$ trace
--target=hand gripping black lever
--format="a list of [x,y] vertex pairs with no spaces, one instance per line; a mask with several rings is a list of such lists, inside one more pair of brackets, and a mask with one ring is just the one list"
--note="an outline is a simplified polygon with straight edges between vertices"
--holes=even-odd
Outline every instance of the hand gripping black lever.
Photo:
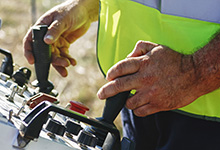
[[32,31],[33,47],[33,53],[35,61],[35,71],[38,82],[37,86],[41,89],[38,91],[49,94],[53,89],[54,87],[52,83],[48,81],[48,78],[51,60],[51,46],[45,43],[44,40],[44,36],[46,33],[48,28],[47,25],[41,25],[33,27]]

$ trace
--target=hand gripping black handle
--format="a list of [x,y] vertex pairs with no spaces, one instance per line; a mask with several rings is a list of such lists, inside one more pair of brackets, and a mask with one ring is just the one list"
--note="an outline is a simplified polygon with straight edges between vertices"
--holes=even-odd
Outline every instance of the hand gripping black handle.
[[38,81],[38,85],[40,89],[40,92],[48,93],[52,92],[51,91],[54,87],[52,83],[48,81],[49,69],[50,69],[51,57],[51,46],[45,43],[44,41],[44,37],[48,29],[47,25],[40,25],[32,28],[33,49],[33,53],[35,61],[35,68],[36,76]]
[[116,95],[106,99],[106,101],[102,116],[103,120],[111,124],[112,124],[115,119],[121,110],[123,108],[130,93],[130,91],[124,91],[126,92],[122,92]]

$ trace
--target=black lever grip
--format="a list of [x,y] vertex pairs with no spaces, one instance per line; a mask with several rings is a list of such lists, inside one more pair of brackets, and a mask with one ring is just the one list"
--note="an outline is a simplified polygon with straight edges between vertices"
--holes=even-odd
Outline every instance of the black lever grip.
[[44,37],[46,33],[48,28],[47,25],[41,25],[33,27],[32,31],[33,47],[33,53],[35,61],[35,68],[36,76],[38,81],[38,85],[40,89],[40,92],[43,92],[49,94],[54,87],[52,83],[48,81],[49,69],[50,69],[51,57],[51,46],[45,43],[44,41]]
[[[113,125],[115,124],[113,123],[116,118],[121,110],[123,108],[130,93],[130,91],[127,91],[119,93],[117,95],[110,97],[106,99],[105,106],[102,115],[102,117],[96,119],[104,123],[110,124]],[[98,141],[97,145],[102,146],[105,140],[108,133],[107,132],[94,127],[92,127],[91,131],[88,127],[89,132],[93,133],[94,134],[98,137],[99,141]],[[117,147],[120,147],[120,145],[116,144],[117,143],[120,142],[116,140],[117,142],[114,144],[114,150]],[[119,149],[121,148],[117,148]]]
[[104,120],[105,121],[111,124],[112,124],[115,119],[121,110],[123,108],[130,93],[130,91],[124,91],[126,92],[122,92],[112,97],[106,99],[106,101],[102,116],[102,117]]
[[13,60],[11,52],[7,50],[3,49],[0,48],[0,53],[4,55],[5,55],[5,57],[2,62],[0,69],[0,72],[4,73],[10,76],[11,77],[13,73],[14,69],[13,64]]

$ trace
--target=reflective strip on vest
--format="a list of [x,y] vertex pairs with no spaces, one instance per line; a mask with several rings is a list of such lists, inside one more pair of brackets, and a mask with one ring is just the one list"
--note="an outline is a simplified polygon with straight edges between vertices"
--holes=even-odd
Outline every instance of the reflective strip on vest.
[[165,14],[172,15],[189,18],[201,20],[211,22],[220,23],[220,18],[219,7],[220,1],[218,0],[133,0],[131,1],[137,2],[144,5],[154,8],[158,10],[162,13]]
[[[138,40],[149,41],[167,46],[176,51],[183,54],[192,54],[202,47],[206,45],[220,29],[220,9],[217,7],[220,6],[220,0],[192,0],[194,1],[186,0],[120,0],[100,0],[100,7],[99,26],[97,46],[97,54],[99,65],[104,74],[107,72],[110,67],[127,56],[133,49]],[[186,113],[201,118],[210,120],[219,121],[220,115],[220,90],[218,89],[199,98],[188,106],[178,109],[182,113]]]

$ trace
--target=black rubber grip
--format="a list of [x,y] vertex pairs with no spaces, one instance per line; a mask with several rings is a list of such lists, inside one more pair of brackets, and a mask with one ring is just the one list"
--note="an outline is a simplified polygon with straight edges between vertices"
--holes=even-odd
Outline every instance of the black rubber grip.
[[3,49],[0,48],[0,53],[4,55],[5,55],[5,57],[2,61],[1,67],[0,68],[0,72],[4,73],[10,76],[11,77],[13,73],[14,69],[13,64],[13,60],[11,52],[7,50]]
[[41,25],[33,27],[32,31],[33,47],[33,53],[35,61],[35,69],[36,75],[38,82],[38,86],[40,87],[40,91],[43,92],[48,93],[48,91],[47,90],[51,83],[48,80],[49,71],[50,67],[51,59],[51,46],[45,43],[44,41],[44,37],[48,29],[47,25]]
[[122,108],[123,108],[130,93],[130,91],[124,91],[126,92],[122,92],[112,97],[106,99],[106,101],[102,116],[102,117],[104,120],[105,121],[112,124],[114,120],[115,120]]

